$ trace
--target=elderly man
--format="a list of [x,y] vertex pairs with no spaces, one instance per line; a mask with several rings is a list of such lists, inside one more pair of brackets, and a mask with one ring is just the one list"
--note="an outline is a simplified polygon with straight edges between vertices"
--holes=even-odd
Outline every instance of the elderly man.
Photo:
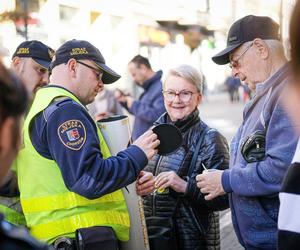
[[[17,160],[20,196],[21,203],[27,224],[31,229],[32,234],[38,238],[54,244],[58,248],[73,244],[76,232],[77,244],[89,245],[88,240],[99,241],[97,245],[99,249],[103,246],[101,240],[118,239],[124,241],[128,240],[130,221],[121,188],[135,181],[139,173],[146,165],[149,159],[157,152],[156,148],[159,144],[157,137],[151,130],[146,132],[124,151],[119,152],[117,156],[110,157],[110,152],[96,124],[86,110],[85,105],[91,103],[104,84],[109,84],[117,80],[121,77],[106,65],[104,59],[99,50],[87,41],[79,40],[70,40],[63,44],[56,52],[51,65],[50,85],[38,90],[31,108],[26,118],[24,126],[24,148],[20,151]],[[86,235],[95,235],[90,238]]]
[[243,122],[231,143],[230,162],[230,168],[224,171],[204,172],[196,177],[198,186],[208,201],[226,192],[230,194],[230,202],[233,224],[240,243],[247,249],[276,249],[277,239],[277,223],[279,204],[278,194],[284,176],[295,151],[297,140],[290,121],[280,102],[282,91],[288,81],[288,65],[284,53],[283,47],[279,40],[278,32],[279,26],[269,17],[249,15],[235,22],[230,28],[227,41],[227,48],[213,57],[213,61],[218,64],[229,64],[232,69],[232,75],[239,78],[255,91],[255,95],[245,107],[243,114]]

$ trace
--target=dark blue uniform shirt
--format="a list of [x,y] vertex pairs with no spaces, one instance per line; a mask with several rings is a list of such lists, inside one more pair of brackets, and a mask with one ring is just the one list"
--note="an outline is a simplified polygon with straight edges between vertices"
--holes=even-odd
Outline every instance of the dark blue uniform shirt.
[[55,101],[36,117],[30,128],[30,134],[33,145],[39,154],[57,163],[59,167],[66,186],[69,190],[87,198],[92,199],[108,194],[129,184],[136,180],[138,174],[146,165],[148,161],[144,152],[136,146],[132,145],[125,150],[120,152],[117,156],[113,156],[107,159],[103,159],[100,147],[95,123],[89,115],[86,109],[68,97]]

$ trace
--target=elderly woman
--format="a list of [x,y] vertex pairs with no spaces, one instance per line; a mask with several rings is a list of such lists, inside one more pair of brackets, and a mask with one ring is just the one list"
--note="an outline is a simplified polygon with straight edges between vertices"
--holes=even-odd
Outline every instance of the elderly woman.
[[[205,169],[224,169],[228,168],[228,146],[225,138],[216,130],[208,127],[199,117],[198,105],[200,104],[202,96],[202,77],[197,70],[188,65],[182,65],[176,68],[171,69],[163,85],[164,104],[167,112],[158,119],[156,124],[167,123],[177,126],[181,132],[183,137],[183,143],[176,151],[166,156],[156,155],[149,162],[147,166],[141,174],[137,182],[137,191],[144,199],[144,208],[150,242],[151,250],[156,249],[161,245],[156,238],[155,245],[152,241],[153,233],[149,228],[149,219],[154,216],[161,218],[172,218],[174,230],[176,233],[176,244],[177,249],[220,249],[219,220],[218,213],[214,212],[228,207],[228,201],[227,196],[222,196],[208,202],[197,187],[195,177]],[[187,176],[191,162],[197,143],[203,135],[203,140],[198,153],[195,168],[191,170],[191,174]],[[158,220],[157,225],[153,225],[153,220],[150,227],[159,228],[161,226]],[[171,242],[168,243],[169,249],[175,249]],[[160,241],[164,241],[163,236]]]
[[[23,84],[3,66],[0,61],[0,182],[1,184],[18,152],[21,140],[20,131],[22,117],[26,109],[27,103],[27,93]],[[0,249],[29,250],[53,249],[42,243],[38,242],[33,238],[29,234],[25,228],[17,227],[5,221],[2,214],[0,214]]]
[[[285,177],[280,195],[280,205],[278,221],[278,226],[279,230],[278,237],[278,250],[293,249],[299,249],[300,241],[300,222],[299,218],[300,198],[300,141],[298,141],[298,145],[293,158],[292,163]],[[295,6],[292,16],[290,24],[291,57],[291,64],[292,80],[286,90],[284,101],[285,101],[285,105],[293,121],[296,128],[296,132],[300,135],[300,117],[299,113],[300,107],[300,35],[299,31],[300,15],[300,1],[298,0]]]

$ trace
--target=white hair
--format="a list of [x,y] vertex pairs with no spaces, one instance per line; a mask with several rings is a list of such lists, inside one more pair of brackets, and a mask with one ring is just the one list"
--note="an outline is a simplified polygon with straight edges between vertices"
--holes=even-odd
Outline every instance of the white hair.
[[188,81],[195,86],[200,94],[202,94],[203,86],[203,75],[198,70],[191,66],[186,64],[183,64],[169,70],[168,75],[169,76],[171,75],[180,77],[187,80]]
[[284,56],[284,48],[282,43],[278,40],[272,39],[267,39],[269,40],[264,40],[267,45],[269,48],[272,54],[278,55],[279,54]]

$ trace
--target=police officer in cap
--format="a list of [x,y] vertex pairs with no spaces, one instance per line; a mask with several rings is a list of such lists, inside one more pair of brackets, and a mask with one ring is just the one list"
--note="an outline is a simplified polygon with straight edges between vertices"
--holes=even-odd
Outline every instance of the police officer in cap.
[[[26,109],[27,105],[27,94],[24,85],[0,63],[0,118],[0,163],[0,183],[3,183],[3,178],[7,173],[12,162],[18,151],[20,140],[20,131],[22,116]],[[2,212],[0,215],[0,250],[28,250],[30,249],[35,250],[50,249],[46,244],[36,241],[28,232],[24,227],[18,227],[11,224],[4,220]]]
[[53,243],[59,248],[59,243],[63,237],[68,238],[71,245],[75,237],[75,233],[82,229],[94,229],[99,226],[105,226],[112,229],[118,240],[125,241],[129,240],[129,232],[130,220],[121,188],[135,181],[139,173],[146,165],[149,159],[157,152],[156,148],[160,143],[153,131],[149,130],[142,135],[130,146],[115,156],[111,156],[108,148],[96,124],[84,105],[91,103],[104,84],[109,84],[118,80],[120,76],[106,65],[104,58],[96,47],[84,40],[70,40],[63,44],[56,52],[50,68],[51,69],[50,84],[38,90],[33,103],[25,121],[24,130],[24,147],[18,156],[18,173],[21,202],[27,224],[34,236],[49,243]]
[[12,57],[11,67],[17,75],[21,78],[25,85],[28,93],[30,97],[36,92],[38,88],[47,85],[49,81],[49,75],[48,70],[51,61],[54,54],[54,50],[43,43],[36,40],[22,42],[19,46],[18,46]]
[[[11,68],[23,82],[27,91],[28,96],[30,97],[30,101],[32,101],[34,94],[39,87],[46,85],[49,81],[49,75],[48,71],[54,52],[55,51],[43,43],[36,40],[22,42],[16,49],[12,57]],[[25,219],[23,215],[19,200],[19,194],[16,175],[14,170],[16,166],[13,166],[13,170],[10,170],[0,189],[0,210],[5,216],[5,220],[16,225],[25,225]]]

